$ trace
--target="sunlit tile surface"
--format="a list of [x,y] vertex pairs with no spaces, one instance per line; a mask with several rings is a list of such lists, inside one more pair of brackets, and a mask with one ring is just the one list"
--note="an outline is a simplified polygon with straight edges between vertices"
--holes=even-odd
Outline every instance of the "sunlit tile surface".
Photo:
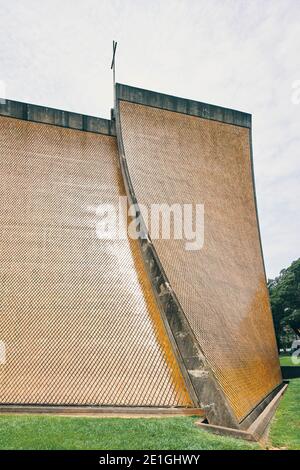
[[124,193],[117,162],[116,138],[112,137],[0,117],[0,339],[6,346],[6,362],[0,365],[0,403],[125,405],[148,406],[190,406],[190,400],[162,323],[140,255],[137,243],[128,240],[104,241],[96,238],[96,208],[101,203],[118,205],[118,197]]

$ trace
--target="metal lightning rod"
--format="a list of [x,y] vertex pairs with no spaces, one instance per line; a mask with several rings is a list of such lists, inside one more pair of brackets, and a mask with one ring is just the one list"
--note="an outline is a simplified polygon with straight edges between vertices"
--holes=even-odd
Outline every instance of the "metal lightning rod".
[[117,42],[113,40],[113,55],[112,59],[111,68],[113,71],[113,85],[115,85],[115,59],[117,46]]
[[[114,107],[116,104],[116,94],[115,77],[115,61],[117,45],[117,42],[113,40],[113,53],[111,65],[111,69],[113,70],[113,95]],[[112,112],[113,114],[113,109]]]

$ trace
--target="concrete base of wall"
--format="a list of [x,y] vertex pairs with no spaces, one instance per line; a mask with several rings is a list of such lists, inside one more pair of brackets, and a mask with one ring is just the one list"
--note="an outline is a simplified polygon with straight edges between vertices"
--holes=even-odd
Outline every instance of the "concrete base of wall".
[[34,415],[51,415],[62,416],[85,417],[112,418],[110,417],[129,418],[156,418],[182,416],[204,416],[204,412],[198,408],[169,408],[147,407],[117,407],[65,406],[42,406],[34,405],[30,406],[26,405],[0,405],[0,415],[8,414],[19,415],[27,414]]
[[287,388],[288,384],[284,383],[283,385],[270,402],[247,429],[235,429],[207,424],[202,421],[196,422],[196,425],[201,428],[212,433],[225,436],[239,438],[249,441],[253,441],[256,442],[263,438],[265,439],[269,424],[279,404],[281,398]]
[[296,378],[300,378],[300,366],[282,366],[281,369],[283,378],[287,380]]

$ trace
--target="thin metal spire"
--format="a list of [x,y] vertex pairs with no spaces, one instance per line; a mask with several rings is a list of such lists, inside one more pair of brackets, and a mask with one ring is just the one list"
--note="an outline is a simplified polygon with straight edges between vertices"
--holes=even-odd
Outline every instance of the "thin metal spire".
[[115,85],[115,59],[117,46],[117,42],[113,40],[113,55],[112,59],[111,68],[113,71],[113,85]]

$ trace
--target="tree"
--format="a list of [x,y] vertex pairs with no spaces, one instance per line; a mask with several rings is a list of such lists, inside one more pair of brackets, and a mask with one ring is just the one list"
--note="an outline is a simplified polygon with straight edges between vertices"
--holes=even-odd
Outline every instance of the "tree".
[[300,258],[293,262],[287,269],[283,269],[277,278],[268,281],[268,285],[273,316],[277,340],[279,347],[285,347],[289,346],[292,340],[295,339],[295,334],[299,334],[300,330]]
[[300,338],[300,310],[294,310],[292,314],[287,317],[286,320],[287,324],[292,328],[296,335],[298,335]]

